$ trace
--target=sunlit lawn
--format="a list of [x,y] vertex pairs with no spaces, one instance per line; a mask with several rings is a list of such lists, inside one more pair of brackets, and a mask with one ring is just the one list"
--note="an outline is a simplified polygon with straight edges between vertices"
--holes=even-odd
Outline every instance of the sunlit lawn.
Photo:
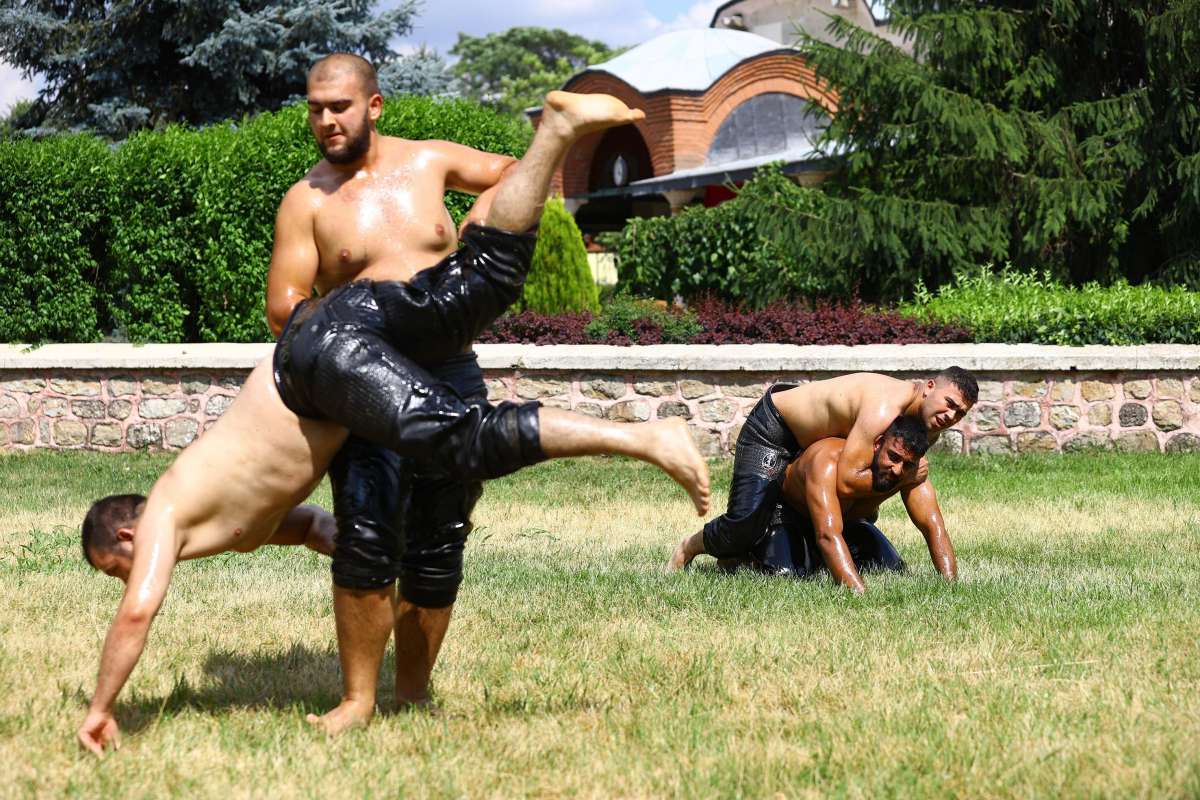
[[[477,513],[464,588],[434,681],[440,712],[386,714],[367,729],[332,741],[305,726],[304,711],[329,709],[339,696],[327,565],[313,553],[277,549],[183,564],[117,714],[126,734],[123,750],[101,763],[78,752],[72,739],[92,687],[100,644],[120,592],[117,582],[89,571],[78,556],[77,523],[94,495],[148,488],[167,457],[49,454],[0,458],[4,503],[0,531],[0,795],[113,797],[734,796],[1196,797],[1200,787],[1200,458],[1185,456],[1083,456],[1009,460],[939,459],[932,472],[958,553],[962,581],[953,587],[939,580],[897,500],[885,505],[882,524],[911,566],[908,576],[867,576],[869,593],[855,598],[825,582],[723,576],[706,567],[670,576],[660,570],[672,544],[698,526],[681,492],[647,467],[614,459],[545,465],[491,485]],[[729,464],[715,464],[718,508],[723,505]],[[381,700],[389,707],[388,659]]]

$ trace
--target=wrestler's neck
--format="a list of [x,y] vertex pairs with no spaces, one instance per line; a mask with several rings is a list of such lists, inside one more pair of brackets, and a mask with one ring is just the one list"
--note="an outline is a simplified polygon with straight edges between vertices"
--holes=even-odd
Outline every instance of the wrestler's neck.
[[903,414],[909,416],[918,416],[921,414],[922,406],[925,395],[925,383],[922,379],[911,382],[911,395],[904,407]]

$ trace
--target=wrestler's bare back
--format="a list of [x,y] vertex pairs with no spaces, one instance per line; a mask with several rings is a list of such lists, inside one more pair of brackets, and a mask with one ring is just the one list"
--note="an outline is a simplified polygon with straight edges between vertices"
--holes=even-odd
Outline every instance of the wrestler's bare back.
[[204,435],[188,446],[153,486],[141,519],[148,523],[169,510],[180,559],[192,559],[230,550],[248,552],[268,542],[285,515],[311,493],[347,436],[346,429],[333,423],[300,418],[285,407],[278,396],[268,357],[253,369],[233,404]]
[[807,448],[815,442],[828,437],[846,437],[863,416],[872,421],[873,436],[883,432],[895,417],[902,413],[917,395],[917,388],[913,383],[874,373],[856,373],[805,384],[773,394],[772,399],[801,448]]

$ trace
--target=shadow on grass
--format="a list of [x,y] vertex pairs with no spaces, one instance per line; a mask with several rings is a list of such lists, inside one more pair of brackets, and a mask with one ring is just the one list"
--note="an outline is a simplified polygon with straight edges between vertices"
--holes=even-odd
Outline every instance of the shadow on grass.
[[[122,704],[120,715],[123,728],[133,734],[161,720],[188,711],[211,713],[238,709],[287,711],[300,717],[309,712],[321,714],[336,706],[341,696],[341,676],[337,653],[333,648],[314,650],[299,643],[283,651],[246,653],[221,650],[210,653],[204,663],[204,685],[196,687],[184,676],[178,676],[172,689],[163,697],[134,696]],[[391,690],[385,693],[381,690],[391,684],[389,679],[381,687],[379,702],[382,707],[391,706]],[[393,668],[390,654],[384,665],[384,675],[390,675]]]

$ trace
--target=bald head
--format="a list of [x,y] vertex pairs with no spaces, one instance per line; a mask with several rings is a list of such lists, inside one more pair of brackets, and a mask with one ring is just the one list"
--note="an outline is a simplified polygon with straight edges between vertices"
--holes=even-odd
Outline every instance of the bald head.
[[368,97],[380,93],[376,72],[370,62],[358,55],[338,52],[328,55],[320,59],[311,67],[307,78],[310,90],[313,84],[339,80],[350,76]]

